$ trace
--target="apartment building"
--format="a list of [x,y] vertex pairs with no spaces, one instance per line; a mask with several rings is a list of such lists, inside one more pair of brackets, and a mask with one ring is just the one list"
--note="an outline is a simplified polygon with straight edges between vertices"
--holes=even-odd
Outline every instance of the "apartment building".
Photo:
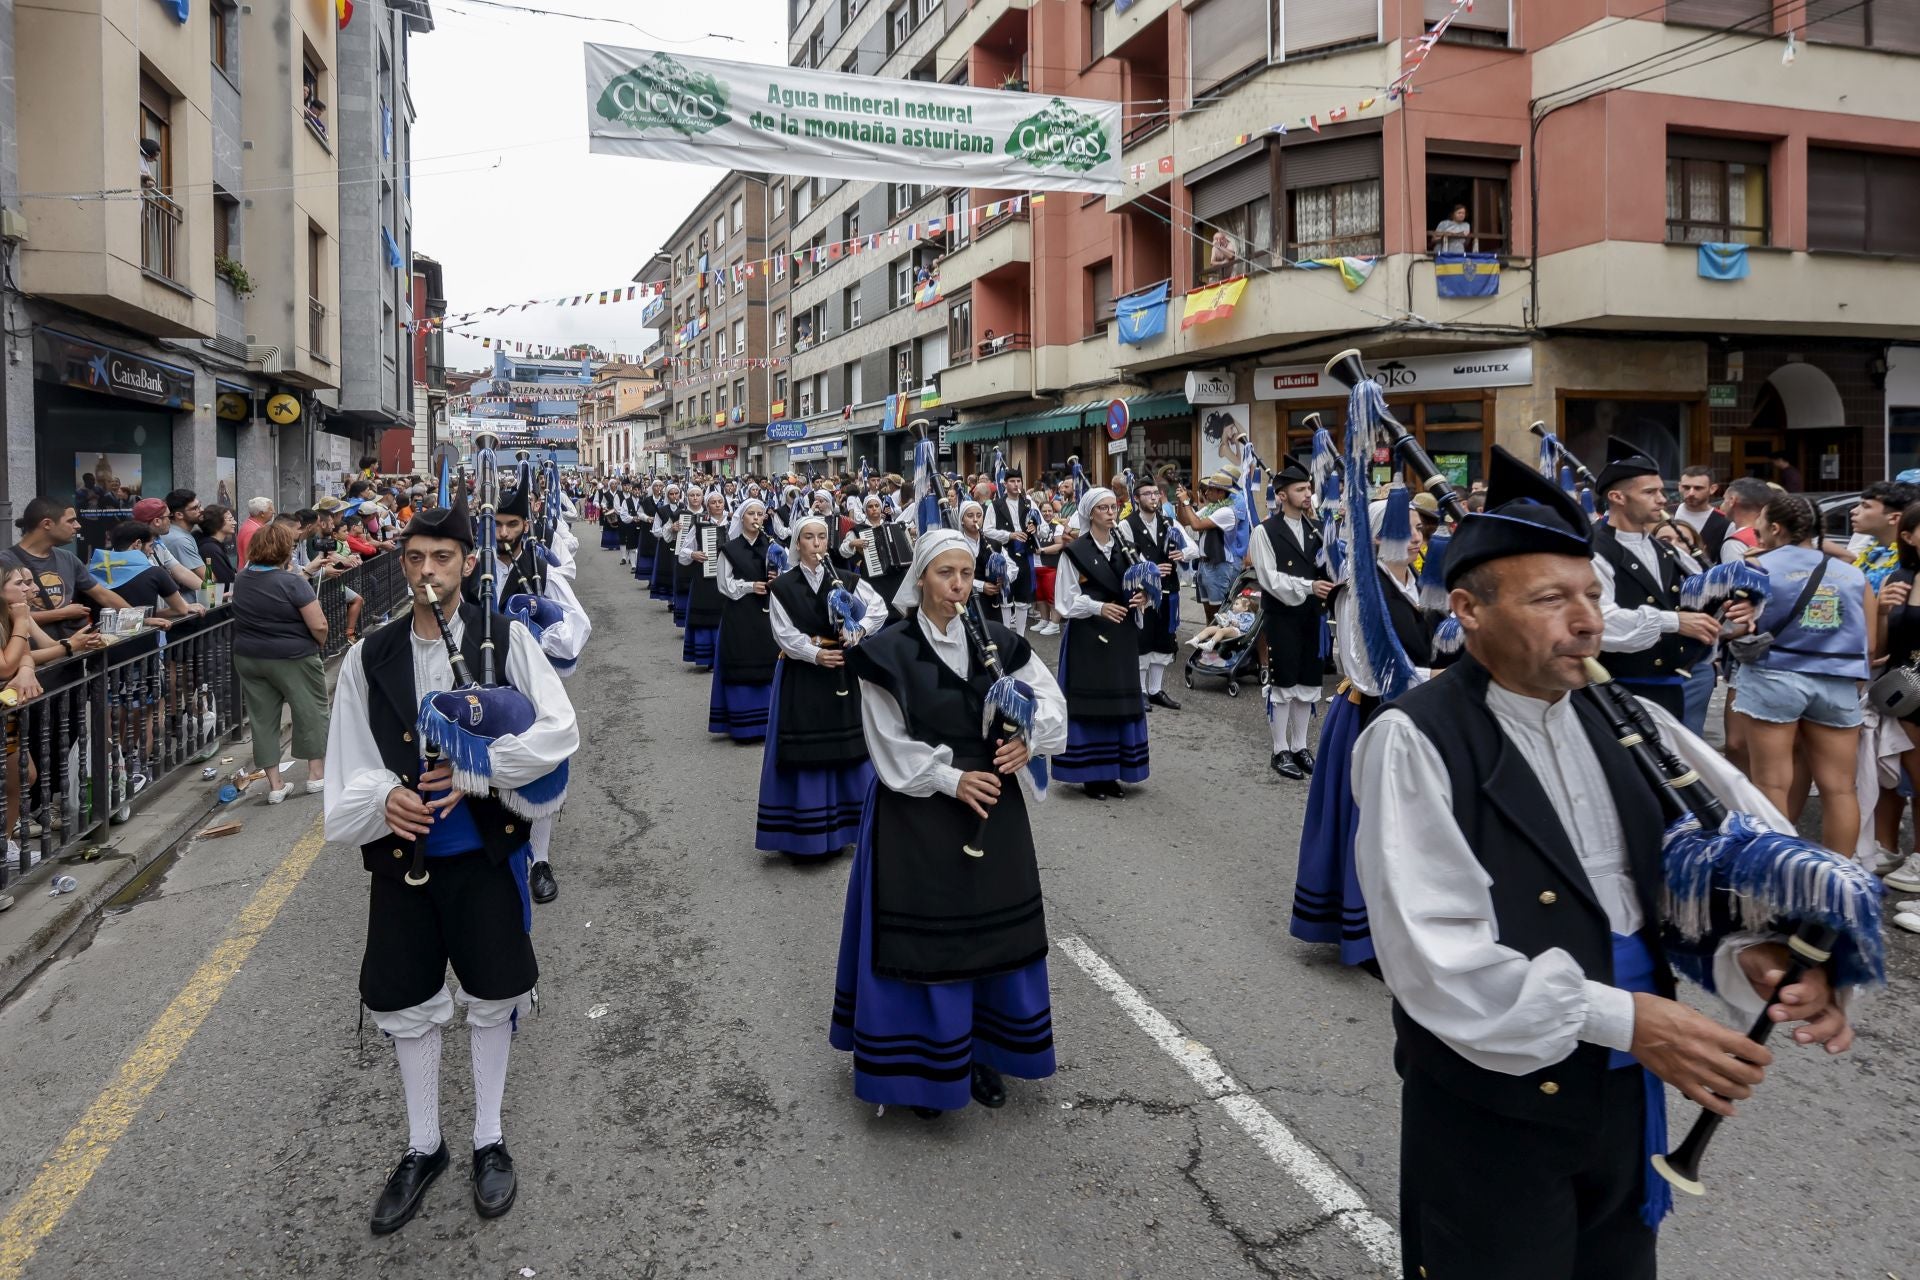
[[646,449],[650,426],[657,421],[657,411],[647,406],[657,386],[656,378],[641,364],[610,362],[600,366],[579,405],[580,466],[613,477],[642,469],[637,462]]
[[436,473],[431,459],[446,436],[449,403],[444,330],[433,322],[445,317],[447,305],[443,265],[427,255],[414,253],[411,292],[419,323],[413,332],[407,335],[411,348],[412,392],[412,428],[405,432],[407,464],[389,469],[428,475]]
[[659,321],[664,349],[666,446],[677,465],[730,474],[767,470],[769,463],[766,431],[775,383],[769,356],[773,310],[767,300],[782,293],[786,273],[759,269],[772,247],[768,240],[773,184],[761,173],[727,172],[701,200],[634,280],[667,286]]
[[[0,155],[0,225],[22,296],[8,300],[6,503],[12,510],[35,492],[81,495],[89,535],[120,517],[135,498],[185,486],[224,503],[266,493],[291,506],[311,499],[317,475],[372,445],[366,437],[331,437],[328,414],[343,377],[339,310],[341,257],[336,111],[339,53],[333,6],[115,5],[94,0],[77,4],[13,3],[0,10],[12,67]],[[375,0],[360,10],[365,24],[389,8]],[[12,343],[30,331],[31,359]],[[425,0],[405,0],[424,16]]]

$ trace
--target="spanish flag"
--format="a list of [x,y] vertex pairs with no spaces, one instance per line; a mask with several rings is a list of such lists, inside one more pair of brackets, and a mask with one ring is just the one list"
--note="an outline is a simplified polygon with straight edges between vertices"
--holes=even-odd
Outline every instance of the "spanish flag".
[[338,29],[344,29],[350,21],[354,11],[352,0],[335,0],[337,24]]
[[1247,285],[1247,277],[1239,276],[1220,283],[1191,291],[1185,297],[1181,328],[1185,330],[1200,324],[1231,316]]

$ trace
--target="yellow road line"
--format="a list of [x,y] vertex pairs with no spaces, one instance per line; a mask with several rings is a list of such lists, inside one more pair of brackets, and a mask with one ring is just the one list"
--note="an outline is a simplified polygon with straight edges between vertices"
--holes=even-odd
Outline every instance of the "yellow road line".
[[42,1241],[58,1226],[219,999],[319,856],[325,843],[317,820],[267,878],[237,917],[228,936],[212,951],[123,1062],[114,1080],[104,1089],[60,1143],[24,1194],[0,1223],[0,1280],[17,1280]]

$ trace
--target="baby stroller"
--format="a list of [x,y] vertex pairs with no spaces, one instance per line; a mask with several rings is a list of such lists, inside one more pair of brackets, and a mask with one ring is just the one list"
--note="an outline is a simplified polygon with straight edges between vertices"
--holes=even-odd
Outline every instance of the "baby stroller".
[[1240,637],[1218,641],[1210,653],[1195,649],[1190,651],[1183,668],[1183,680],[1187,690],[1195,689],[1196,677],[1224,680],[1228,697],[1238,697],[1242,680],[1257,677],[1257,642],[1264,625],[1263,598],[1255,571],[1249,567],[1237,575],[1228,590],[1226,603],[1217,617],[1233,611],[1251,612],[1252,623]]

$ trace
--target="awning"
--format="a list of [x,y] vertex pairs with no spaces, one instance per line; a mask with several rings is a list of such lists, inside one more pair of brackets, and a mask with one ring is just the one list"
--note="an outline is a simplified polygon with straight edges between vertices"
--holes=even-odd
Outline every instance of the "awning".
[[[1141,422],[1159,419],[1186,417],[1192,414],[1193,408],[1182,390],[1157,393],[1147,393],[1125,398],[1131,422]],[[1105,425],[1108,401],[1102,401],[1087,408],[1085,422],[1086,426],[1101,426]]]
[[948,443],[969,443],[984,440],[996,440],[1005,438],[1007,423],[1003,420],[971,423],[949,427],[946,433]]

